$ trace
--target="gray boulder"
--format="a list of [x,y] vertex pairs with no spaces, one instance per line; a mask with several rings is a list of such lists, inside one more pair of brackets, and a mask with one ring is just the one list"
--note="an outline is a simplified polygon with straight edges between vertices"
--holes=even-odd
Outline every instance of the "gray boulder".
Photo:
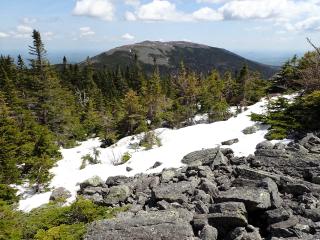
[[80,184],[80,188],[82,189],[88,187],[106,187],[103,180],[98,176],[94,176],[94,177],[88,179],[84,181],[84,182]]
[[275,181],[276,182],[280,182],[281,176],[276,174],[261,170],[250,168],[247,166],[243,165],[241,166],[237,166],[236,168],[236,172],[238,175],[240,177],[253,180],[261,180],[267,178],[269,178]]
[[156,200],[159,201],[164,200],[170,202],[177,202],[182,203],[187,202],[187,197],[184,193],[189,191],[193,193],[196,186],[195,182],[184,181],[180,181],[182,182],[167,184],[169,183],[165,183],[160,185],[153,188],[153,192]]
[[286,210],[282,208],[276,208],[278,209],[269,210],[265,212],[265,213],[267,220],[268,223],[271,224],[279,222],[282,222],[288,220],[290,217],[290,213]]
[[166,183],[172,180],[176,174],[176,171],[173,169],[166,169],[162,171],[161,176],[161,182]]
[[320,153],[320,138],[319,138],[312,133],[308,133],[307,136],[300,140],[299,143],[307,149],[312,153]]
[[248,211],[262,210],[266,210],[272,206],[270,196],[270,194],[268,190],[262,188],[242,187],[233,187],[229,190],[224,192],[220,192],[220,194],[214,198],[214,201],[219,202],[240,202],[244,203]]
[[212,162],[211,167],[212,171],[213,170],[217,167],[221,166],[225,166],[228,165],[229,161],[227,157],[219,150],[216,155]]
[[153,166],[150,167],[150,169],[154,169],[162,165],[162,162],[160,162],[156,161]]
[[184,158],[180,161],[183,163],[187,165],[209,165],[213,162],[216,157],[218,152],[219,152],[219,148],[214,148],[212,149],[208,149],[197,151],[190,153],[183,157]]
[[219,229],[224,229],[229,228],[231,229],[235,227],[243,226],[247,226],[248,223],[247,218],[247,212],[244,204],[239,202],[225,202],[223,203],[215,204],[209,207],[209,214],[207,215],[210,226],[211,225],[218,228]]
[[199,236],[201,240],[217,240],[218,238],[218,230],[215,228],[209,225],[205,225],[203,229],[201,230],[200,235],[201,236]]
[[58,188],[53,190],[51,195],[50,196],[50,201],[65,201],[67,199],[71,197],[71,192],[66,189],[62,187],[60,187]]
[[258,144],[257,144],[256,148],[257,150],[262,149],[273,149],[274,145],[269,141],[264,141],[262,142]]
[[248,226],[247,228],[243,227],[238,227],[229,233],[229,239],[232,240],[262,240],[261,236],[258,229],[253,227],[254,226]]
[[90,195],[83,195],[84,198],[90,200],[94,203],[100,205],[104,205],[105,202],[102,195],[97,193]]
[[252,126],[248,127],[241,131],[243,132],[243,133],[247,135],[252,134],[258,131],[260,129],[258,127],[254,125],[255,126]]
[[87,233],[85,237],[86,240],[130,240],[134,239],[147,240],[191,240],[195,239],[192,227],[190,224],[191,219],[181,212],[172,210],[165,211],[161,211],[147,212],[141,211],[134,215],[123,216],[123,217],[110,220],[104,220],[95,222],[89,225]]
[[125,176],[110,176],[112,177],[108,177],[107,181],[106,179],[106,184],[110,187],[124,184],[132,181],[132,179]]
[[317,208],[313,209],[305,209],[304,212],[304,217],[305,217],[312,220],[312,221],[316,222],[320,222],[320,208]]
[[293,237],[297,237],[297,233],[296,232],[293,228],[299,223],[298,219],[296,217],[292,217],[288,219],[288,220],[276,223],[273,224],[269,226],[269,230],[272,236],[275,237],[286,238]]
[[236,139],[232,139],[225,141],[221,142],[222,145],[232,145],[239,142],[239,140],[237,137]]
[[218,195],[219,191],[216,184],[206,179],[204,180],[203,180],[200,186],[200,189],[204,191],[204,192],[208,194],[212,197],[216,197]]
[[119,204],[119,203],[123,202],[130,196],[131,192],[130,188],[128,186],[124,185],[119,185],[121,186],[114,186],[109,189],[109,193],[104,197],[104,202],[106,205],[110,205],[110,206]]

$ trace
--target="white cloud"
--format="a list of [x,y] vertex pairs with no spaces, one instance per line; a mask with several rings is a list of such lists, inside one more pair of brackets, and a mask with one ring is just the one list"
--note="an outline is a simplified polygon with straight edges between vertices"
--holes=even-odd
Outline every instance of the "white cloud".
[[192,14],[194,18],[194,19],[198,20],[202,20],[217,21],[223,20],[223,15],[219,12],[213,9],[208,7],[204,7],[196,11]]
[[33,28],[27,25],[18,25],[17,28],[17,32],[23,34],[28,34],[32,33],[33,29]]
[[27,25],[19,25],[17,26],[15,31],[10,31],[9,33],[12,37],[17,38],[27,38],[31,37],[32,31],[33,33],[33,28],[31,26]]
[[311,17],[299,22],[292,26],[288,26],[289,30],[302,31],[320,31],[320,17]]
[[141,0],[125,0],[125,4],[128,5],[135,7],[137,7],[141,4],[140,1]]
[[48,40],[52,40],[55,36],[55,34],[53,32],[49,31],[47,32],[45,32],[43,33],[44,39]]
[[258,1],[252,0],[246,0],[242,1],[232,1],[226,4],[218,10],[224,15],[225,19],[255,19],[275,17],[281,14],[282,9],[281,5],[287,2],[286,0],[262,0]]
[[21,22],[26,25],[32,24],[37,22],[37,19],[35,18],[30,18],[26,17],[22,19]]
[[112,0],[77,0],[75,7],[73,10],[73,14],[79,16],[85,16],[99,18],[106,21],[110,21],[113,20],[114,16],[115,9],[114,4],[110,1]]
[[166,0],[153,0],[152,2],[142,5],[136,10],[135,15],[136,18],[141,20],[152,21],[190,21],[192,17],[182,12],[180,12],[176,9],[176,5]]
[[219,3],[230,1],[231,0],[197,0],[198,3],[210,3],[214,4]]
[[128,21],[136,21],[137,19],[136,15],[134,13],[127,11],[125,14],[125,19]]
[[125,40],[132,40],[136,38],[132,35],[128,33],[125,34],[120,37]]
[[80,33],[80,37],[86,37],[95,35],[95,32],[89,27],[83,27],[79,28]]
[[306,1],[294,0],[260,0],[258,1],[254,0],[232,0],[222,6],[218,10],[226,20],[238,20],[261,19],[271,20],[276,25],[289,31],[312,30],[319,30],[319,22],[317,19],[320,11],[319,0],[310,0]]
[[2,32],[0,32],[0,38],[6,38],[10,36],[9,34]]

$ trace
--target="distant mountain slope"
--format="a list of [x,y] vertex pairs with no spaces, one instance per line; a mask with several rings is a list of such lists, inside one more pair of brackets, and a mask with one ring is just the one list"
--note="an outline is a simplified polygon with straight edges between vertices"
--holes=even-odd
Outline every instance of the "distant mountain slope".
[[277,67],[270,66],[252,61],[244,58],[227,50],[194,43],[178,41],[179,42],[168,42],[146,41],[140,43],[118,47],[91,58],[91,60],[95,67],[100,68],[106,67],[109,68],[114,69],[119,66],[124,67],[130,66],[133,63],[135,54],[136,54],[141,65],[146,72],[152,71],[154,59],[155,58],[161,73],[166,74],[175,73],[179,67],[181,60],[185,63],[186,67],[191,69],[200,73],[206,74],[216,67],[222,73],[228,70],[234,72],[238,70],[246,63],[251,70],[259,71],[265,78],[269,78],[277,71]]

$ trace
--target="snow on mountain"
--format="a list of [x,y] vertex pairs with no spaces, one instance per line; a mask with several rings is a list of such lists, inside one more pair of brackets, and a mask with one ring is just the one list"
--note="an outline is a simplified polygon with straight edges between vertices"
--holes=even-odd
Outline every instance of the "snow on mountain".
[[[75,200],[77,191],[80,183],[94,176],[98,176],[105,180],[109,177],[118,175],[133,176],[139,173],[150,173],[159,172],[166,168],[178,168],[183,166],[181,159],[187,154],[193,151],[220,146],[222,141],[238,138],[239,142],[228,147],[232,148],[236,156],[246,156],[254,153],[256,145],[265,140],[264,136],[267,132],[267,126],[260,126],[260,130],[253,134],[247,135],[243,134],[242,130],[255,124],[250,119],[250,113],[262,113],[266,110],[267,100],[263,100],[249,107],[246,111],[225,121],[216,122],[209,124],[200,124],[175,130],[162,128],[155,130],[156,135],[161,139],[161,146],[146,151],[142,148],[134,149],[142,135],[131,136],[123,138],[114,145],[107,148],[100,148],[100,143],[99,139],[91,139],[81,143],[77,147],[70,149],[60,149],[63,157],[51,171],[54,176],[50,184],[50,188],[63,187],[72,192],[72,196],[67,202],[71,202]],[[19,209],[25,211],[29,211],[44,204],[49,202],[51,191],[33,195],[25,194],[25,199],[21,200],[19,204]],[[100,151],[99,159],[101,163],[87,166],[81,171],[82,157],[88,154],[93,155],[94,148]],[[128,162],[122,165],[115,166],[114,163],[120,161],[123,155],[128,152],[132,157]],[[156,162],[161,162],[162,165],[154,169],[150,169]],[[129,172],[125,169],[128,167],[134,169]],[[285,96],[289,98],[292,96]]]

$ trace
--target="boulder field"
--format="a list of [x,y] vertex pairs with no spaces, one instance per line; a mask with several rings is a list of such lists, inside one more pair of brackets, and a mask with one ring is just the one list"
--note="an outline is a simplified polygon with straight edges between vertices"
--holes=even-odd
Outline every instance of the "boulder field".
[[120,214],[114,219],[96,221],[89,225],[85,240],[125,240],[130,239],[153,240],[185,240],[190,239],[214,240],[218,239],[237,240],[253,240],[268,239],[273,240],[320,239],[320,138],[315,134],[309,134],[304,138],[285,145],[280,143],[275,145],[267,141],[261,143],[257,145],[255,154],[247,157],[235,157],[231,149],[220,148],[200,150],[187,155],[181,160],[186,166],[179,169],[165,169],[161,173],[145,175],[141,174],[134,177],[127,177],[121,176],[109,177],[105,183],[98,178],[90,179],[81,184],[78,194],[100,205],[113,206],[130,205],[129,211]]

